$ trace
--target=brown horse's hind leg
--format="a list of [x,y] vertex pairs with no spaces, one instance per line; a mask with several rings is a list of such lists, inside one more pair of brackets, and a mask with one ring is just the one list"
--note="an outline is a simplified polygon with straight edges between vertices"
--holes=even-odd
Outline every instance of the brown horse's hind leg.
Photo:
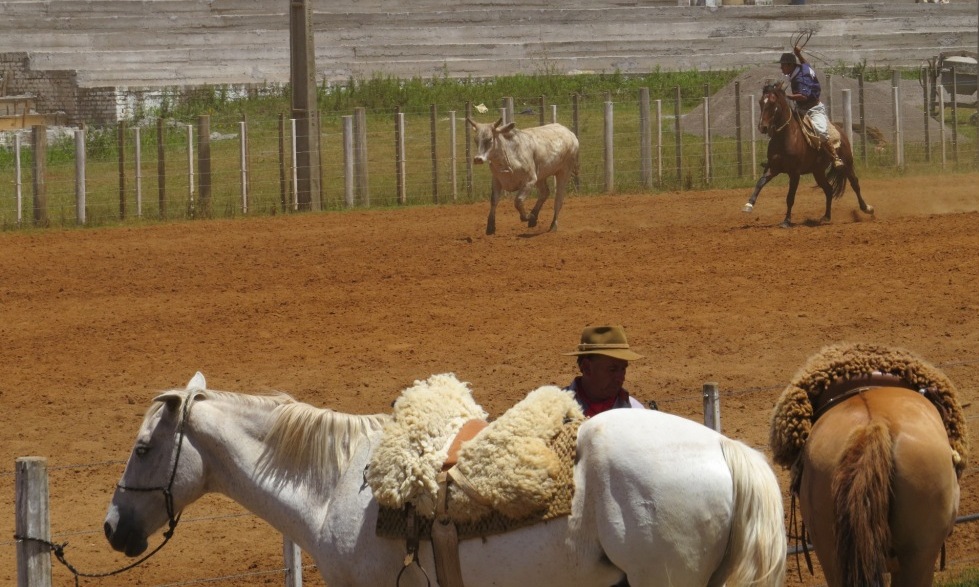
[[792,226],[791,217],[791,212],[794,205],[795,197],[799,183],[801,177],[797,174],[789,174],[789,188],[786,197],[786,214],[781,226],[786,228]]
[[846,175],[848,180],[856,195],[858,202],[861,211],[869,215],[873,215],[875,211],[874,207],[866,203],[863,198],[860,190],[859,181],[855,173],[851,163],[846,170]]
[[832,201],[834,197],[834,191],[832,186],[827,178],[825,173],[822,168],[818,168],[813,172],[813,176],[818,186],[823,190],[826,200],[824,216],[820,222],[827,223],[831,222],[832,205]]

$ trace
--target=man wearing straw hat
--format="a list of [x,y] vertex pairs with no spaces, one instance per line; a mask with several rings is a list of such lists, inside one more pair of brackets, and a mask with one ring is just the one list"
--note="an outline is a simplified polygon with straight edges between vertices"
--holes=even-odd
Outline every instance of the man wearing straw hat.
[[563,355],[577,357],[577,362],[581,375],[575,378],[566,389],[574,392],[576,399],[581,406],[587,418],[610,409],[621,408],[645,408],[642,404],[630,395],[623,387],[625,376],[629,361],[640,359],[643,357],[630,349],[623,326],[594,326],[584,328],[577,350]]

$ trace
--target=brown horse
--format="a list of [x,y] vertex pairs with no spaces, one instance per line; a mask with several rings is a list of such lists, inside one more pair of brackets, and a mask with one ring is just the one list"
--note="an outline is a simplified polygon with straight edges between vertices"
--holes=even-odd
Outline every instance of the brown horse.
[[[884,586],[884,575],[889,572],[891,587],[930,586],[943,543],[953,528],[959,503],[959,478],[969,451],[964,419],[950,383],[930,365],[918,363],[905,351],[889,364],[880,347],[857,346],[829,347],[819,368],[796,378],[783,395],[773,419],[772,445],[776,461],[784,465],[791,459],[794,492],[798,495],[802,516],[829,587]],[[787,450],[792,438],[804,440],[800,451]],[[798,414],[807,414],[804,425],[799,426]],[[848,372],[847,361],[857,366]]]
[[775,177],[782,173],[789,175],[789,188],[786,198],[786,214],[781,226],[791,227],[791,213],[801,175],[812,174],[817,184],[825,192],[826,206],[822,222],[830,222],[832,200],[841,198],[848,180],[856,195],[861,211],[868,214],[874,214],[874,208],[863,201],[858,179],[854,171],[854,161],[851,146],[845,133],[837,126],[841,139],[841,144],[837,151],[844,164],[842,168],[832,168],[830,156],[821,149],[815,149],[810,146],[804,134],[801,117],[791,105],[781,84],[768,84],[764,87],[760,101],[760,117],[758,128],[761,133],[769,135],[765,172],[759,179],[749,200],[743,208],[743,212],[750,213],[762,188]]

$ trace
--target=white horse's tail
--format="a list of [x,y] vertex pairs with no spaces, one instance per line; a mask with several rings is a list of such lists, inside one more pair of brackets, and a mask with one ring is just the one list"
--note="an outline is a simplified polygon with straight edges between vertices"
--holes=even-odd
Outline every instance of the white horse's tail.
[[721,439],[722,452],[733,479],[733,507],[730,540],[724,559],[709,584],[714,585],[728,584],[734,586],[781,586],[784,581],[787,545],[783,513],[783,500],[777,478],[763,455],[759,452],[742,443],[725,437]]

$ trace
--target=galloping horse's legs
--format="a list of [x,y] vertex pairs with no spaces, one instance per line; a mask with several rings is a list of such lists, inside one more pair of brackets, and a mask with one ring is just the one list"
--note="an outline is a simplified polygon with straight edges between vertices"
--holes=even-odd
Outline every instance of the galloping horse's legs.
[[742,209],[743,212],[750,213],[753,209],[754,205],[761,190],[776,174],[773,174],[767,169],[765,174],[759,178],[749,199]]
[[791,218],[791,213],[800,179],[800,175],[795,173],[789,175],[789,188],[786,197],[786,214],[781,226],[784,227],[789,227],[792,225]]

